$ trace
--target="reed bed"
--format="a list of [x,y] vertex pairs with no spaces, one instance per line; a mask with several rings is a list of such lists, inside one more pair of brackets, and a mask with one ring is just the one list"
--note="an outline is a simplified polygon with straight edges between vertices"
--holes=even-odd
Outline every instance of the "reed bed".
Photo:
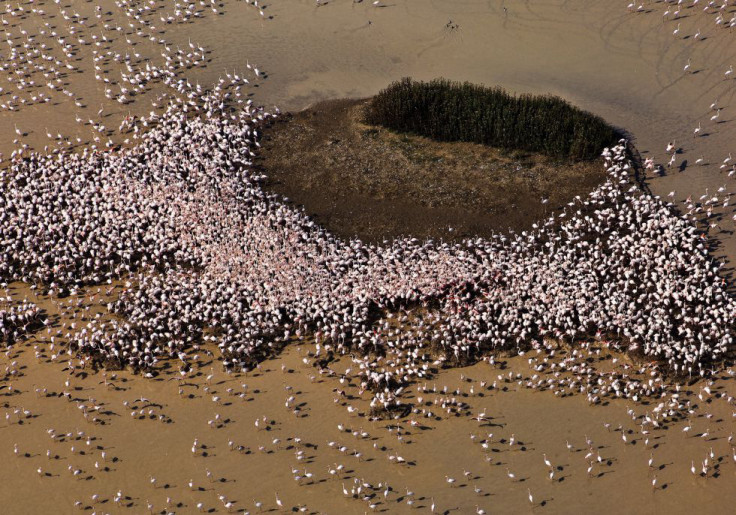
[[617,131],[598,116],[573,106],[561,98],[549,95],[512,95],[501,88],[437,79],[427,82],[415,81],[410,78],[405,78],[390,85],[373,98],[366,110],[365,121],[370,124],[382,126],[400,132],[412,133],[442,141],[460,141],[478,143],[504,149],[537,152],[556,158],[574,160],[587,160],[599,157],[604,147],[614,145],[618,138]]

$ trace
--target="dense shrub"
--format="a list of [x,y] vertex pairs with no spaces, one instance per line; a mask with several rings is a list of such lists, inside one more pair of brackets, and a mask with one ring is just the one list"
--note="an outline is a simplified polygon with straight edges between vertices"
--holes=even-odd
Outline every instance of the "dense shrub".
[[443,141],[462,141],[480,143],[501,148],[538,152],[558,158],[589,159],[598,157],[604,147],[614,144],[617,139],[616,131],[601,118],[575,107],[558,97],[526,95],[513,96],[502,89],[438,79],[428,82],[419,82],[406,78],[392,84],[373,98],[366,111],[366,122],[402,132],[409,132]]

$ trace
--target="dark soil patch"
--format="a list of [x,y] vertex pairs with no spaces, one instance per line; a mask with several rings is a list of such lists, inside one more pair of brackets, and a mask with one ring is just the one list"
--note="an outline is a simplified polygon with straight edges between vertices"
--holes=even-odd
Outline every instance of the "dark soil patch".
[[488,237],[495,232],[528,229],[545,215],[555,211],[578,196],[586,195],[606,178],[601,160],[570,163],[526,152],[503,151],[478,144],[458,142],[437,142],[423,137],[396,133],[384,128],[364,124],[362,113],[367,100],[335,100],[320,103],[302,112],[284,115],[263,129],[262,148],[256,163],[268,177],[266,188],[290,199],[326,228],[344,238],[357,237],[370,242],[379,242],[401,236],[454,240],[474,236]]

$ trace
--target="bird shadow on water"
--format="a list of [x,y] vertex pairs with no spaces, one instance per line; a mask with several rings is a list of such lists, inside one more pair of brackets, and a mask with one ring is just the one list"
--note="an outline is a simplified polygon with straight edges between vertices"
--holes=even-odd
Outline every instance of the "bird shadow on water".
[[532,504],[531,508],[542,507],[546,507],[549,503],[553,501],[554,499],[553,497],[549,497],[551,498],[544,499],[537,503]]

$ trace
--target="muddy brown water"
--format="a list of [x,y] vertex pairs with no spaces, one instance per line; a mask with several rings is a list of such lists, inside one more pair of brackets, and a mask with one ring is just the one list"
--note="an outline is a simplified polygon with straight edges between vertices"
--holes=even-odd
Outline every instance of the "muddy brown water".
[[[106,387],[100,373],[69,379],[64,364],[35,359],[32,340],[1,356],[3,368],[16,360],[23,376],[2,380],[0,395],[9,423],[0,420],[0,493],[4,513],[146,513],[150,501],[154,512],[196,513],[200,501],[205,511],[227,512],[218,495],[234,503],[230,511],[269,511],[277,511],[276,493],[288,510],[301,505],[316,513],[366,513],[376,501],[375,511],[428,512],[433,499],[438,511],[465,512],[637,513],[729,512],[736,496],[730,485],[736,470],[728,438],[733,428],[733,383],[726,374],[713,385],[727,397],[699,400],[697,383],[687,397],[697,406],[690,418],[650,432],[649,449],[627,409],[643,414],[654,407],[618,399],[605,406],[589,406],[583,394],[562,398],[509,383],[508,390],[463,397],[475,414],[484,409],[502,426],[482,427],[468,416],[442,418],[421,431],[404,422],[405,444],[385,424],[350,415],[333,397],[333,388],[344,388],[336,378],[310,378],[314,371],[300,365],[306,347],[294,346],[249,377],[228,376],[207,361],[182,398],[175,375],[149,380],[120,371],[113,387]],[[217,14],[202,8],[202,19],[183,24],[159,24],[158,35],[185,49],[190,39],[209,50],[206,66],[185,72],[190,81],[207,86],[226,73],[246,74],[248,65],[257,65],[266,77],[249,76],[251,87],[243,91],[259,102],[297,111],[325,98],[366,97],[403,75],[425,80],[439,76],[501,86],[517,92],[555,93],[631,132],[640,152],[666,164],[665,147],[672,140],[683,150],[666,176],[649,181],[654,192],[682,199],[733,184],[719,166],[734,148],[734,84],[723,75],[736,58],[732,34],[715,26],[714,16],[688,7],[677,22],[662,23],[663,2],[645,2],[645,13],[626,13],[627,1],[594,0],[486,1],[395,0],[378,9],[370,2],[332,1],[318,8],[312,0],[273,1],[262,16],[244,1],[223,1]],[[64,87],[86,107],[77,108],[72,99],[51,90],[54,102],[19,104],[17,112],[0,111],[0,150],[7,159],[19,128],[23,141],[39,150],[54,145],[45,132],[91,142],[91,126],[75,122],[75,116],[115,128],[126,115],[146,113],[165,87],[158,85],[126,106],[105,99],[103,84],[93,80],[92,46],[78,45],[74,73],[64,73]],[[104,31],[116,52],[136,52],[161,64],[160,47],[137,39],[113,1],[18,3],[28,12],[21,16],[3,15],[13,45],[22,49],[26,31],[50,46],[56,37],[39,35],[45,21],[66,32],[70,26],[59,10],[88,17],[86,40]],[[459,375],[490,381],[508,371],[482,364],[441,373],[434,381],[440,387],[470,389]],[[356,476],[370,483],[388,482],[395,492],[367,502],[342,496]],[[720,254],[733,260],[736,250],[729,216],[722,224]],[[690,473],[691,462],[697,467],[712,449],[720,468],[706,479]],[[32,94],[7,83],[7,72],[0,74],[0,103]],[[87,422],[78,406],[78,402],[100,406],[99,422]],[[588,474],[586,434],[603,460]],[[126,27],[121,34],[95,24],[94,5],[101,5],[105,23]],[[283,406],[290,391],[303,406],[299,419]],[[80,440],[53,441],[47,431],[53,428],[57,434],[84,431]],[[485,452],[469,435],[482,439],[492,432],[495,451]],[[627,444],[602,424],[634,430]],[[710,122],[709,105],[717,98],[723,109],[719,122]],[[153,19],[173,13],[174,5],[157,1]],[[531,376],[524,357],[510,361],[510,369]],[[371,434],[360,440],[337,428],[338,423]],[[562,469],[550,482],[542,454]],[[73,399],[35,394],[36,388],[54,392],[69,391]],[[268,430],[256,429],[254,422],[263,415],[276,423]],[[144,406],[141,396],[160,405],[146,407],[143,420],[130,415]],[[194,439],[207,446],[207,457],[190,452]],[[291,467],[314,475],[298,484],[293,478]],[[345,464],[344,478],[333,479],[327,468]],[[241,392],[244,382],[250,393],[243,398],[227,395],[227,387]],[[386,455],[400,455],[414,465],[395,465]],[[217,430],[207,426],[217,413],[226,423]],[[251,450],[251,454],[228,449],[228,439]],[[513,434],[527,450],[501,443]],[[701,121],[705,136],[693,139],[692,130]],[[106,69],[117,76],[123,67],[109,62]],[[347,454],[328,446],[330,440],[347,447]],[[120,506],[112,501],[118,489],[125,496]],[[10,52],[4,44],[0,61],[7,64]],[[30,410],[31,418],[19,418],[15,410]],[[348,402],[365,411],[366,399]],[[695,74],[682,72],[689,57]],[[407,504],[406,488],[413,492],[413,508]],[[294,436],[302,440],[300,449],[291,448]],[[30,12],[31,8],[45,10],[43,19]],[[702,154],[708,166],[693,165]],[[33,295],[18,288],[13,295]],[[680,22],[680,37],[671,34]],[[457,479],[451,487],[444,476]]]
[[[349,513],[380,512],[428,512],[433,502],[438,513],[508,512],[660,513],[725,512],[735,499],[730,483],[736,470],[728,438],[733,430],[731,397],[736,390],[725,372],[705,396],[701,384],[682,388],[682,402],[692,401],[693,414],[647,431],[631,418],[654,414],[658,399],[641,403],[620,399],[591,407],[583,394],[564,395],[526,386],[537,375],[526,361],[536,353],[445,371],[405,392],[405,400],[433,412],[431,417],[415,415],[399,420],[372,421],[365,417],[369,394],[360,395],[357,386],[338,379],[350,364],[344,359],[329,365],[337,374],[331,377],[302,362],[314,345],[297,342],[249,374],[225,374],[217,362],[200,352],[199,372],[181,380],[173,369],[150,380],[124,371],[101,373],[81,369],[70,375],[66,358],[53,359],[44,332],[2,356],[5,365],[15,362],[16,376],[4,378],[0,392],[0,414],[8,414],[0,424],[0,453],[4,458],[0,473],[4,513],[55,512],[146,513],[151,502],[154,512],[194,513],[201,502],[204,512],[258,512],[257,501],[265,512],[305,509],[309,513]],[[367,501],[342,494],[357,478],[376,487]],[[54,303],[16,283],[11,293],[33,299],[51,314],[58,312]],[[708,478],[690,474],[691,461],[699,467],[711,450],[714,456]],[[445,412],[441,402],[453,398],[466,404],[457,414]],[[618,366],[606,355],[597,366],[606,372]],[[555,467],[552,480],[544,457]],[[397,464],[391,456],[401,456],[407,464]],[[227,510],[219,496],[234,504]],[[422,385],[438,393],[418,391]],[[32,347],[40,342],[38,358]],[[296,481],[293,475],[312,476]],[[330,474],[341,464],[342,473]],[[386,483],[392,490],[384,497]],[[285,404],[292,395],[291,410]]]

